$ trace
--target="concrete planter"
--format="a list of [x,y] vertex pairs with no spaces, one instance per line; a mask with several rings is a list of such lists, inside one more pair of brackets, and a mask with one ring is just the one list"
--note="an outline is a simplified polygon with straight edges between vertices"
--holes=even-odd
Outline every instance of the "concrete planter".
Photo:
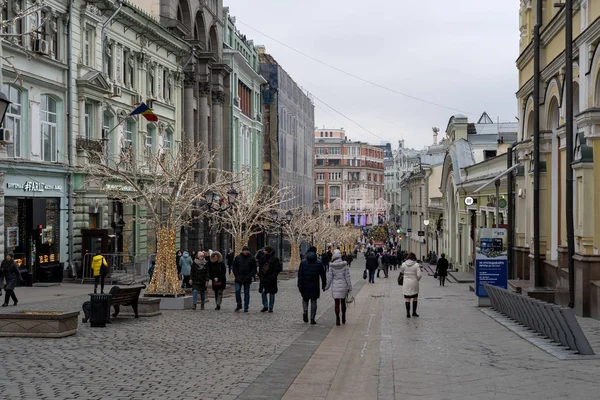
[[178,310],[191,309],[193,304],[192,296],[188,296],[172,297],[165,296],[161,297],[157,296],[149,296],[143,298],[148,299],[148,298],[153,299],[160,299],[160,304],[159,306],[161,310]]
[[[161,309],[161,298],[153,297],[140,297],[138,301],[138,317],[150,317],[157,316],[162,314]],[[133,307],[129,306],[122,306],[119,315],[120,316],[134,317]]]
[[0,314],[0,337],[31,337],[54,338],[60,338],[72,335],[77,332],[79,311],[71,312],[62,312],[25,311],[18,313],[12,313]]

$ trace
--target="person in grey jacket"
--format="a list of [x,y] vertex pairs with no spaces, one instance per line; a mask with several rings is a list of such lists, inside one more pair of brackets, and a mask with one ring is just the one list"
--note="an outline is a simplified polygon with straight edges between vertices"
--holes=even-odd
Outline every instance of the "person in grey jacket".
[[341,306],[341,321],[344,325],[346,322],[346,295],[352,290],[352,286],[349,268],[346,262],[341,259],[342,256],[340,250],[336,249],[333,253],[333,260],[330,264],[329,270],[327,274],[327,285],[325,290],[332,289],[332,296],[335,302],[336,324],[338,327],[340,324],[340,304]]
[[189,282],[191,273],[191,266],[193,261],[188,252],[184,251],[179,261],[179,265],[181,269],[181,274],[183,277],[182,284],[182,288],[190,288],[191,286]]

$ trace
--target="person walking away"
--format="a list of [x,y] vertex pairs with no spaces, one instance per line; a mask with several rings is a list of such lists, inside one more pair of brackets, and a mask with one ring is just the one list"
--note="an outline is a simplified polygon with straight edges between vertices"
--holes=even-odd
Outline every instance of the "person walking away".
[[275,299],[275,295],[278,291],[277,280],[278,276],[282,269],[281,261],[274,253],[272,246],[267,246],[265,249],[263,258],[259,261],[259,274],[260,282],[259,291],[262,296],[263,308],[261,312],[268,312],[272,313]]
[[216,251],[212,253],[209,266],[209,278],[212,283],[212,288],[214,293],[216,305],[215,310],[220,310],[221,308],[223,293],[226,286],[227,272],[226,266],[223,262],[223,255],[219,252]]
[[385,278],[388,278],[388,275],[391,262],[389,253],[386,250],[383,254],[382,259],[382,264]]
[[14,253],[7,253],[4,259],[0,265],[0,283],[3,277],[6,283],[4,287],[5,291],[5,300],[1,307],[7,307],[10,299],[12,298],[14,307],[18,305],[18,300],[14,292],[17,281],[23,282],[17,263],[14,260]]
[[353,253],[348,253],[350,254],[347,254],[345,262],[346,261],[347,262],[349,269],[351,266],[351,264],[354,258],[352,254]]
[[331,260],[327,254],[327,252],[323,252],[321,256],[321,261],[326,272],[327,270],[328,272],[329,264]]
[[311,305],[310,320],[311,325],[317,324],[315,320],[317,308],[317,300],[319,300],[321,288],[325,290],[327,280],[324,266],[321,260],[318,259],[316,247],[312,246],[307,250],[306,259],[301,262],[297,276],[297,285],[303,300],[303,319],[306,324],[309,321],[308,316],[308,310],[309,300]]
[[98,284],[100,284],[101,290],[101,294],[104,294],[105,277],[108,273],[108,264],[106,260],[102,255],[99,249],[96,254],[92,260],[91,267],[93,272],[94,282],[94,292],[96,295],[97,291]]
[[233,274],[232,273],[233,262],[234,258],[234,254],[232,250],[230,249],[229,249],[227,254],[226,259],[228,270],[229,275]]
[[179,261],[180,270],[183,277],[182,282],[182,288],[190,288],[191,286],[189,282],[190,278],[191,270],[191,266],[193,261],[188,252],[184,251]]
[[449,265],[448,261],[445,257],[445,253],[442,253],[440,257],[437,261],[436,267],[436,271],[438,278],[440,282],[440,286],[445,286],[445,283],[448,272]]
[[250,250],[248,246],[244,246],[241,253],[235,257],[233,265],[233,271],[235,278],[235,293],[237,306],[235,310],[237,312],[242,309],[241,289],[244,288],[244,312],[248,312],[250,297],[250,286],[256,274],[256,261],[250,253]]
[[419,289],[419,282],[422,276],[422,271],[416,259],[416,255],[413,253],[409,253],[405,262],[400,266],[400,273],[404,275],[403,289],[403,293],[405,300],[405,305],[407,314],[407,318],[411,318],[410,305],[412,299],[412,317],[420,317],[417,313],[417,309]]
[[395,250],[390,256],[390,264],[394,271],[397,270],[398,260],[397,253]]
[[367,257],[366,266],[366,270],[367,268],[369,275],[369,283],[374,283],[375,273],[376,269],[377,271],[380,263],[378,254],[373,252],[371,252],[371,254]]
[[193,304],[192,309],[196,311],[198,293],[200,293],[200,298],[201,304],[200,309],[204,310],[206,295],[206,290],[207,288],[206,283],[209,279],[207,260],[205,259],[205,255],[202,251],[198,251],[191,267],[191,273]]
[[154,260],[153,259],[148,269],[149,280],[149,284],[152,281],[153,273],[155,269],[155,267],[156,261]]
[[261,261],[264,256],[265,248],[263,247],[259,249],[256,254],[255,257],[257,267],[258,267]]
[[340,326],[340,304],[341,306],[341,323],[346,324],[346,295],[352,290],[352,286],[349,268],[346,262],[341,259],[341,254],[339,250],[335,250],[333,254],[333,261],[327,274],[327,285],[325,290],[332,289],[332,296],[335,303],[336,325]]

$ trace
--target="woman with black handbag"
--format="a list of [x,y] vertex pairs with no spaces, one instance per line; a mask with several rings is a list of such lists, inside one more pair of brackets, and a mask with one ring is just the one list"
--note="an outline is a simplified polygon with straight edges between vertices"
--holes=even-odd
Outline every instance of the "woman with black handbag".
[[419,289],[419,282],[422,276],[422,271],[416,259],[416,255],[413,253],[409,253],[406,261],[400,266],[400,275],[398,279],[398,283],[403,286],[403,292],[407,314],[407,318],[411,317],[410,307],[412,298],[412,317],[420,317],[417,313],[417,308]]

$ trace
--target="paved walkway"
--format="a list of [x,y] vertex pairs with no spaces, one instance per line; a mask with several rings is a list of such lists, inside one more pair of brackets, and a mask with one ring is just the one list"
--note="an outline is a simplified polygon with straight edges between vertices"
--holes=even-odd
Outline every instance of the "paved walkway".
[[[234,298],[224,299],[223,311],[216,312],[212,301],[205,311],[167,311],[155,318],[120,318],[106,328],[79,327],[77,335],[62,339],[38,339],[18,338],[2,339],[3,367],[0,371],[0,399],[219,399],[223,400],[376,399],[388,400],[403,399],[598,399],[600,360],[560,361],[509,331],[479,310],[468,284],[449,283],[442,289],[430,275],[422,278],[419,308],[420,318],[406,319],[401,290],[396,283],[397,272],[391,271],[389,279],[378,279],[375,284],[365,284],[361,277],[364,264],[362,260],[353,264],[352,274],[357,290],[355,304],[349,308],[347,324],[336,328],[330,292],[323,294],[319,303],[318,326],[309,326],[301,321],[302,308],[295,280],[281,281],[273,315],[258,312],[261,306],[258,293],[252,292],[250,314],[234,313]],[[66,285],[44,288],[17,288],[20,304],[1,311],[45,310],[79,310],[91,286]],[[600,322],[585,319],[584,324],[594,343],[600,338]]]

